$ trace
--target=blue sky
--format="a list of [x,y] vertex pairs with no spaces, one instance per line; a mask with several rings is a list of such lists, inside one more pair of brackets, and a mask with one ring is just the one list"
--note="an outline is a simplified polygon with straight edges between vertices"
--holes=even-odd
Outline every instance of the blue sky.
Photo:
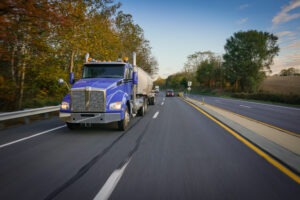
[[260,31],[266,31],[275,34],[279,37],[278,43],[281,49],[278,57],[274,58],[274,64],[271,69],[274,73],[278,73],[283,68],[294,67],[300,69],[300,0],[218,0],[209,0],[205,1],[199,0],[128,0],[119,0],[122,4],[121,10],[127,13],[132,14],[134,22],[140,25],[143,29],[145,34],[145,38],[149,40],[152,48],[152,52],[159,64],[159,75],[165,78],[169,75],[181,71],[184,65],[187,60],[187,56],[197,51],[205,51],[209,50],[220,55],[224,53],[224,47],[226,40],[236,32],[241,31],[246,31],[252,29]]

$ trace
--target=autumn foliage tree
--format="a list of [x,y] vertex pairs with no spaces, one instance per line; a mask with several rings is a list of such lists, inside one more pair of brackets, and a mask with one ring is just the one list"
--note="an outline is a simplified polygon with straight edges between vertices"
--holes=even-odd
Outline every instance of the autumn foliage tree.
[[40,106],[50,104],[58,104],[62,96],[66,93],[66,89],[58,86],[57,81],[59,77],[67,78],[69,72],[75,72],[78,77],[81,73],[81,67],[83,63],[85,53],[89,52],[92,57],[103,60],[115,60],[121,55],[126,54],[127,56],[135,50],[138,54],[139,62],[143,65],[146,71],[155,73],[157,63],[151,54],[151,48],[148,41],[144,38],[143,29],[133,22],[131,15],[127,15],[120,11],[121,3],[116,3],[112,0],[76,0],[72,1],[48,0],[1,0],[0,5],[0,105],[1,110],[13,110],[27,107]]

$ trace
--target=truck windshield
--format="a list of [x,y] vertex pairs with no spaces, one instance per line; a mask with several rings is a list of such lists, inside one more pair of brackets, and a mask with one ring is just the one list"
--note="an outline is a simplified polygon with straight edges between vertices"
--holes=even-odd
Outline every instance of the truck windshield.
[[124,64],[93,64],[89,65],[84,65],[82,78],[123,78],[124,74]]

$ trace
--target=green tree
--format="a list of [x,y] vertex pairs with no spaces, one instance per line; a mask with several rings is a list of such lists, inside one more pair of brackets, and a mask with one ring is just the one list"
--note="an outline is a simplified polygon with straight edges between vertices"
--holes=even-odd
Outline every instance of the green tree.
[[296,69],[294,68],[287,68],[289,69],[284,69],[280,71],[280,76],[292,76],[297,74]]
[[186,77],[190,80],[194,82],[195,82],[195,74],[197,70],[199,65],[205,60],[210,59],[213,55],[214,57],[214,53],[210,51],[205,51],[203,52],[199,51],[192,54],[187,57],[187,61],[184,65],[183,71],[186,73]]
[[223,74],[221,66],[221,57],[211,56],[206,59],[202,61],[201,62],[198,66],[196,73],[196,78],[199,83],[207,87],[211,87],[209,88],[216,87],[217,85],[218,82],[220,86],[221,84],[222,86],[222,74]]
[[242,31],[236,33],[228,39],[225,45],[224,64],[225,71],[226,77],[231,83],[235,85],[235,89],[242,91],[251,92],[256,91],[259,85],[263,79],[265,75],[265,71],[271,71],[270,66],[273,62],[274,56],[278,55],[279,49],[277,42],[278,38],[274,35],[267,32],[261,32],[254,30],[244,32]]
[[187,80],[185,76],[185,73],[183,72],[179,72],[181,73],[178,73],[168,76],[166,80],[166,88],[177,89],[177,90],[180,89],[178,90],[186,89],[187,84]]
[[166,83],[166,79],[164,79],[160,77],[159,77],[154,81],[153,85],[157,85],[161,88],[159,89],[165,89],[166,85],[165,87]]
[[183,70],[188,81],[192,81],[194,84],[194,86],[200,85],[211,86],[216,86],[216,84],[221,85],[221,57],[210,51],[199,51],[192,54],[187,57],[187,61],[184,66]]
[[183,77],[180,82],[180,84],[185,90],[188,86],[188,81],[186,77]]

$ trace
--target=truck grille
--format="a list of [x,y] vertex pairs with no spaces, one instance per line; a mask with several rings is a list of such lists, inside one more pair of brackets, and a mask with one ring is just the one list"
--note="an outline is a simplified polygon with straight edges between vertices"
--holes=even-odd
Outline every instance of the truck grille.
[[73,89],[71,91],[71,111],[74,112],[105,112],[105,91],[97,89],[94,89],[90,87],[85,87],[87,88]]

